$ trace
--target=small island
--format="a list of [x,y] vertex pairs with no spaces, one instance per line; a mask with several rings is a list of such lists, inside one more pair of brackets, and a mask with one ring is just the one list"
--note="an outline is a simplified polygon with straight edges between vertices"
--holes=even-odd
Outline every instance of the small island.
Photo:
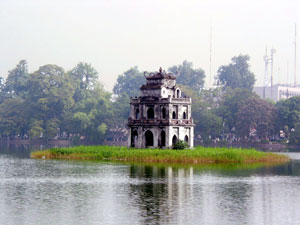
[[31,158],[38,159],[55,159],[78,160],[96,160],[101,161],[105,160],[112,161],[141,162],[147,163],[151,162],[160,163],[200,164],[217,163],[244,163],[248,164],[255,163],[282,163],[290,161],[287,156],[273,153],[262,152],[252,149],[224,148],[211,148],[198,146],[193,149],[176,150],[168,149],[144,149],[130,148],[118,146],[75,146],[77,147],[63,148],[54,148],[47,150],[31,152]]

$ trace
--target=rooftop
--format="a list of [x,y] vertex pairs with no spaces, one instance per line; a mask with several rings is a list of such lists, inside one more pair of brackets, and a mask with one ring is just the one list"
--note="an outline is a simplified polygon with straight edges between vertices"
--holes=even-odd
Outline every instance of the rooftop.
[[168,73],[164,71],[166,70],[162,70],[161,66],[158,72],[151,73],[147,75],[147,74],[145,71],[144,75],[147,80],[162,79],[171,79],[175,80],[176,78],[176,76],[172,73]]

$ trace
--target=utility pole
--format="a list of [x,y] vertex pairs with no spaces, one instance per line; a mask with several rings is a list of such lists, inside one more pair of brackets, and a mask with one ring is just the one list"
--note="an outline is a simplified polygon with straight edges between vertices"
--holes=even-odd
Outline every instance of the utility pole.
[[280,85],[280,67],[278,65],[278,85]]
[[267,50],[267,45],[266,47],[266,53],[264,57],[263,57],[265,64],[264,80],[263,96],[263,99],[267,98],[266,97],[266,87],[267,87],[269,83],[268,70],[268,66],[269,60]]
[[297,72],[296,68],[297,60],[297,56],[296,58],[297,54],[296,56],[297,50],[297,42],[296,44],[297,38],[297,28],[295,23],[295,34],[294,49],[294,85],[296,88],[297,84],[297,75],[296,77]]
[[271,59],[270,57],[271,65],[271,99],[273,99],[273,63],[274,59],[273,55],[274,55],[276,51],[273,47],[271,50]]
[[289,62],[287,60],[287,83],[289,86]]
[[212,87],[213,87],[212,80],[212,25],[210,25],[210,75],[209,86]]

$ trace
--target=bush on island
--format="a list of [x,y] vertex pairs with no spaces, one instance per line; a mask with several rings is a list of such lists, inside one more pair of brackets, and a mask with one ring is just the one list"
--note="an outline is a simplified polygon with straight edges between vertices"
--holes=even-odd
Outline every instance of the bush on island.
[[184,141],[181,140],[177,142],[173,147],[173,149],[180,150],[181,150],[185,149],[189,147],[187,143]]

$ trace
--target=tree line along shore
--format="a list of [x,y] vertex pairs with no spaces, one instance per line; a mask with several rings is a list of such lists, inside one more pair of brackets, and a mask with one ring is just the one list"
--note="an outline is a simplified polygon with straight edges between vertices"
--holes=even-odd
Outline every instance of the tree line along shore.
[[[99,74],[90,64],[81,62],[69,70],[53,64],[44,65],[34,72],[29,73],[27,61],[22,60],[7,74],[6,79],[0,77],[0,140],[7,140],[70,140],[74,145],[81,144],[102,144],[109,141],[125,141],[127,137],[126,126],[129,114],[129,104],[130,96],[138,96],[140,92],[139,87],[145,83],[144,73],[137,67],[133,67],[118,76],[112,92],[107,91],[98,79],[106,74]],[[227,65],[220,66],[216,76],[216,87],[208,89],[204,87],[205,71],[200,68],[194,68],[192,62],[184,61],[179,65],[170,66],[167,70],[177,75],[177,83],[182,89],[185,95],[192,97],[192,115],[195,125],[195,143],[207,145],[217,142],[226,144],[235,142],[244,143],[251,142],[268,143],[272,141],[294,145],[300,145],[300,97],[294,97],[276,102],[262,99],[253,92],[255,76],[250,70],[249,55],[240,55],[232,58]]]
[[77,147],[65,148],[54,148],[47,150],[31,152],[31,158],[38,159],[54,159],[77,160],[105,160],[114,161],[154,163],[168,163],[191,164],[222,163],[241,163],[245,164],[258,163],[281,163],[288,162],[289,158],[286,156],[273,153],[260,152],[253,149],[222,148],[197,147],[194,149],[175,150],[169,149],[139,149],[116,146],[75,146]]

